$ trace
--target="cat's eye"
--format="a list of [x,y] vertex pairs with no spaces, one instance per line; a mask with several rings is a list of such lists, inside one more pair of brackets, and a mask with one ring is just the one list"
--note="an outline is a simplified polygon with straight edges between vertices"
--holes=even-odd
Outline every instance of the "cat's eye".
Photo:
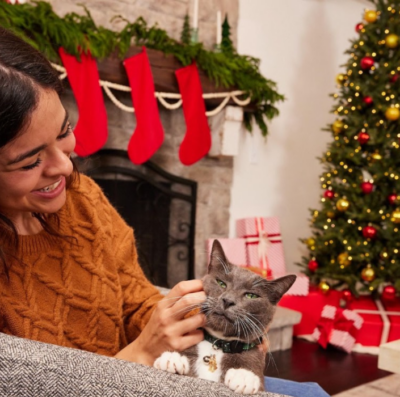
[[227,287],[226,283],[225,283],[222,281],[218,279],[216,279],[217,283],[223,288],[226,288]]
[[255,299],[259,297],[259,296],[253,293],[247,293],[245,294],[246,298],[251,299]]

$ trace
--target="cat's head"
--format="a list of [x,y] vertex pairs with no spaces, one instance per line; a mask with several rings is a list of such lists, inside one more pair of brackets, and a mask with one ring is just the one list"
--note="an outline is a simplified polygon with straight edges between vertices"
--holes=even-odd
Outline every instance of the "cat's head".
[[277,304],[283,295],[295,281],[296,276],[290,275],[271,281],[269,281],[250,271],[232,264],[227,260],[222,247],[218,240],[214,240],[212,251],[207,273],[202,280],[207,299],[202,307],[207,319],[206,327],[229,338],[234,337],[246,342],[253,341],[264,334],[267,326],[271,321]]

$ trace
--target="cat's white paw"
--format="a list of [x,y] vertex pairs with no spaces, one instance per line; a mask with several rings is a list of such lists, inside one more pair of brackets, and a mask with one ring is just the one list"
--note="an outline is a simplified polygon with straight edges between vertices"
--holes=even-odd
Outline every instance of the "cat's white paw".
[[164,352],[154,363],[155,368],[170,372],[179,374],[184,375],[188,374],[189,370],[189,362],[186,356],[181,355],[176,352]]
[[248,370],[244,369],[236,369],[232,368],[227,371],[225,378],[225,385],[235,392],[243,394],[254,394],[258,392],[260,387],[260,378],[252,372]]

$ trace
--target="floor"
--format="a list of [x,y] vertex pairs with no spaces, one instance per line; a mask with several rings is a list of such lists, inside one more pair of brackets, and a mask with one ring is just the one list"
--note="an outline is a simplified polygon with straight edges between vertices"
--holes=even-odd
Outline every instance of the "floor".
[[[321,348],[318,344],[295,338],[291,349],[272,353],[267,361],[265,375],[302,382],[317,382],[326,390],[328,394],[333,395],[340,393],[340,397],[351,397],[358,396],[358,394],[343,394],[342,392],[349,390],[386,377],[393,374],[377,368],[377,356],[366,354],[354,353],[348,354],[332,347],[325,350]],[[400,396],[400,394],[376,394],[376,387],[383,388],[386,383],[385,378],[377,385],[368,386],[368,393],[372,390],[372,394],[366,394],[362,391],[362,397],[386,397],[395,395]],[[392,378],[395,392],[399,392],[400,386],[400,382],[396,387],[396,377]]]

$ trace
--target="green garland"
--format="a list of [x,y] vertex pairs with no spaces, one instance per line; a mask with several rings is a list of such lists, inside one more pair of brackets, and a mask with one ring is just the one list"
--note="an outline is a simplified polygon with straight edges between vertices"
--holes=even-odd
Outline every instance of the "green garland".
[[107,58],[116,48],[122,60],[131,45],[144,46],[174,55],[184,66],[189,65],[194,59],[197,64],[217,86],[233,87],[251,94],[252,105],[256,106],[254,112],[245,112],[244,122],[247,129],[252,130],[251,123],[253,116],[265,137],[269,133],[265,119],[270,120],[279,114],[278,109],[274,106],[276,102],[283,101],[285,97],[276,91],[276,83],[263,77],[259,70],[259,60],[253,57],[240,55],[234,50],[230,53],[206,51],[201,43],[191,44],[183,44],[169,37],[166,31],[155,26],[149,27],[141,16],[133,24],[119,16],[113,18],[125,21],[126,25],[119,33],[95,24],[89,11],[83,6],[85,14],[81,15],[70,13],[61,18],[53,10],[49,3],[41,1],[30,3],[12,5],[0,0],[0,26],[9,29],[43,53],[53,62],[61,63],[57,50],[61,46],[69,53],[79,58],[78,47],[85,52],[89,50],[93,56],[99,59]]

